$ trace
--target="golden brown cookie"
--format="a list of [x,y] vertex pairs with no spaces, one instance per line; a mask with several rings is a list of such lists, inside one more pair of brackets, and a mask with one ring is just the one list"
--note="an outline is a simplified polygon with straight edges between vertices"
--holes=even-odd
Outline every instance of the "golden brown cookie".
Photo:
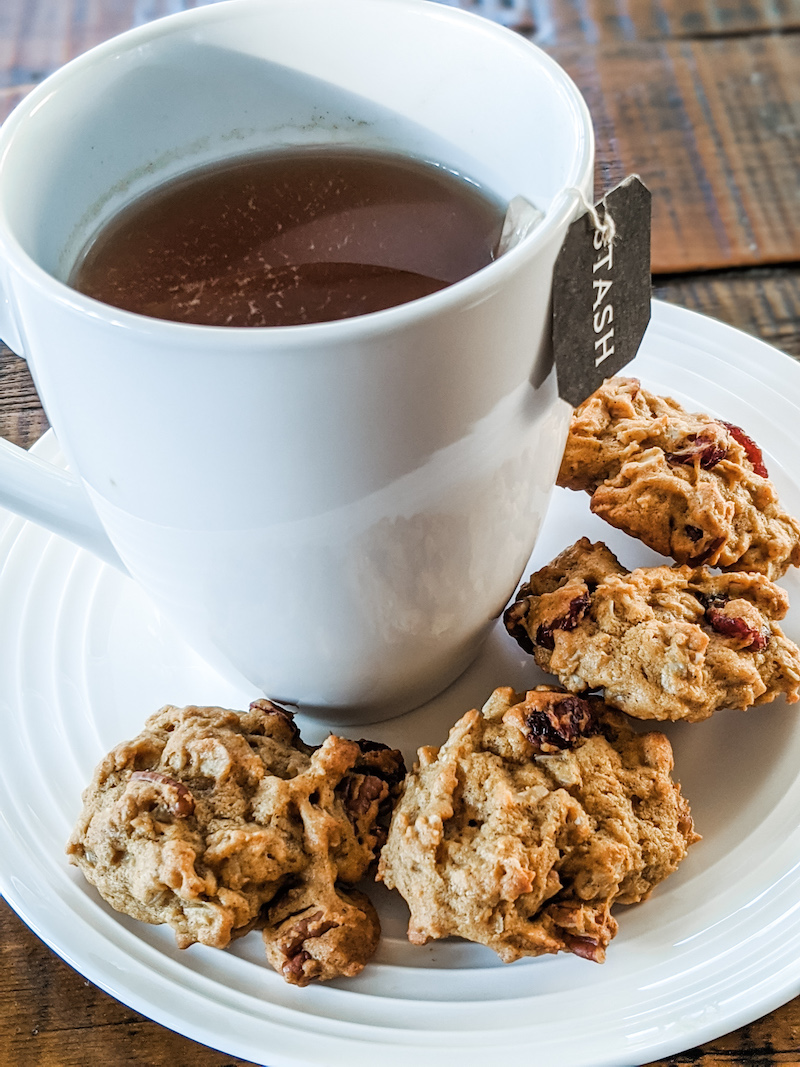
[[761,574],[740,572],[713,575],[706,567],[662,566],[627,571],[605,545],[583,538],[524,583],[504,616],[506,628],[542,669],[557,675],[561,683],[574,693],[603,688],[606,703],[638,718],[700,721],[722,707],[742,709],[774,700],[780,694],[795,703],[800,690],[800,650],[777,626],[789,608],[787,594]]
[[696,839],[688,804],[671,778],[672,749],[662,733],[634,734],[624,717],[593,697],[585,699],[546,686],[521,694],[509,688],[496,689],[481,711],[471,710],[456,723],[442,749],[422,748],[392,820],[388,840],[381,854],[378,878],[401,892],[412,912],[407,935],[415,945],[454,935],[492,947],[505,962],[564,950],[601,963],[618,926],[611,905],[639,903],[676,868]]
[[[377,743],[330,737],[316,749],[303,744],[291,713],[267,700],[258,700],[244,713],[212,707],[166,707],[148,719],[140,736],[115,748],[100,764],[83,798],[83,809],[67,848],[70,858],[113,908],[149,923],[169,923],[181,948],[197,942],[217,948],[255,927],[263,928],[268,956],[288,981],[303,985],[309,981],[359,973],[377,942],[379,929],[374,911],[359,906],[350,887],[365,875],[385,837],[390,811],[405,772],[400,753]],[[299,916],[285,956],[286,902],[297,898]],[[321,960],[319,967],[297,958],[304,954]],[[302,930],[298,924],[304,915],[310,921]]]
[[760,572],[775,580],[791,565],[800,565],[800,522],[783,511],[759,449],[741,428],[706,415],[688,413],[675,400],[647,392],[635,378],[611,378],[575,411],[558,479],[558,485],[591,493],[591,510],[619,529],[639,539],[656,551],[690,567],[706,564],[726,569]]

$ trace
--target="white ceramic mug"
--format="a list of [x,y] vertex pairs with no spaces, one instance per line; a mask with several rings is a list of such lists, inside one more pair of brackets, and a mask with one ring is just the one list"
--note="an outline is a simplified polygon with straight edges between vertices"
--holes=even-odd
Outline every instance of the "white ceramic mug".
[[[234,0],[178,14],[131,31],[68,63],[25,98],[0,130],[0,336],[26,359],[72,474],[63,473],[4,442],[0,462],[0,502],[123,566],[204,656],[262,692],[340,722],[372,721],[415,706],[439,692],[467,666],[515,587],[533,546],[553,486],[570,413],[558,398],[547,331],[552,267],[568,226],[592,192],[593,136],[585,104],[564,71],[527,41],[477,16],[416,0]],[[366,316],[322,324],[274,328],[208,327],[151,319],[95,302],[64,284],[90,235],[130,199],[181,172],[215,160],[274,146],[340,144],[386,148],[444,162],[507,199],[521,193],[546,212],[531,236],[481,271],[433,295]]]

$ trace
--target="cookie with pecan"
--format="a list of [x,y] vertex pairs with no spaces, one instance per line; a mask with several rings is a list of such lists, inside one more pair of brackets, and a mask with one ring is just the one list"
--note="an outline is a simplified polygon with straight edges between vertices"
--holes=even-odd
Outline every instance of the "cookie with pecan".
[[595,697],[583,698],[546,686],[522,694],[507,688],[496,689],[481,711],[471,710],[456,723],[442,749],[422,748],[394,813],[387,842],[381,854],[378,877],[402,894],[412,911],[407,936],[415,945],[454,935],[491,947],[505,962],[564,950],[600,963],[618,928],[611,906],[641,902],[676,868],[696,839],[689,807],[672,777],[672,746],[661,732],[635,734],[625,717]]
[[714,574],[704,567],[664,566],[626,570],[604,544],[581,539],[524,583],[504,616],[506,628],[542,669],[557,675],[563,686],[576,693],[602,688],[607,704],[641,719],[700,721],[723,707],[740,709],[772,701],[782,693],[788,702],[796,702],[800,693],[800,649],[782,631],[777,621],[785,616],[789,605],[786,593],[762,574],[743,572]]
[[612,378],[575,410],[557,484],[591,494],[591,510],[617,528],[637,538],[656,551],[683,564],[760,572],[775,580],[791,565],[800,565],[800,523],[782,508],[757,444],[740,428],[707,415],[688,413],[675,400],[650,393],[634,378]]
[[[258,700],[244,713],[213,707],[165,707],[148,719],[140,736],[115,748],[99,765],[83,797],[83,809],[67,848],[68,855],[109,904],[119,911],[146,922],[171,925],[180,948],[196,942],[218,948],[256,927],[263,929],[268,957],[289,982],[300,984],[360,972],[375,947],[379,931],[376,914],[351,887],[365,875],[385,839],[392,807],[405,772],[401,754],[377,743],[330,737],[316,749],[303,743],[291,713],[267,700]],[[302,954],[319,960],[319,967],[297,958]],[[297,902],[297,914],[285,911],[287,901]],[[287,933],[286,921],[294,919],[294,931]],[[304,936],[297,942],[305,916]]]

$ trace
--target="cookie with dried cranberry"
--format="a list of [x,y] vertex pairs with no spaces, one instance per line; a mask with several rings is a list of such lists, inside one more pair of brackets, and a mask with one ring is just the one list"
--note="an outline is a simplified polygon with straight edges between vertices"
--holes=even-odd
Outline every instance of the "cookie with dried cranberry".
[[772,701],[782,693],[788,702],[796,702],[800,693],[800,649],[782,631],[777,621],[784,617],[789,607],[787,594],[762,574],[745,572],[714,574],[704,567],[660,566],[627,571],[605,545],[583,538],[524,583],[504,616],[506,628],[542,669],[557,675],[562,685],[576,693],[602,688],[607,704],[641,719],[700,721],[722,707],[742,709]]
[[[244,713],[213,707],[166,707],[148,719],[140,736],[115,748],[100,764],[83,798],[83,809],[67,848],[70,858],[113,908],[145,922],[171,925],[180,948],[196,942],[220,948],[247,931],[275,924],[269,910],[293,893],[300,893],[309,916],[321,911],[328,945],[335,940],[336,952],[325,957],[324,967],[279,968],[288,981],[323,979],[360,972],[378,935],[366,939],[347,918],[356,906],[349,888],[366,874],[385,838],[392,807],[405,772],[400,753],[379,744],[330,736],[316,749],[303,743],[290,712],[267,700],[258,700]],[[272,931],[266,941],[271,960]]]
[[634,378],[611,378],[575,411],[557,483],[571,489],[587,491],[591,496],[591,510],[614,526],[635,537],[659,553],[691,566],[706,564],[726,569],[760,572],[775,580],[791,565],[800,565],[800,523],[783,509],[768,475],[760,449],[739,427],[704,414],[687,413],[675,400],[650,393]]
[[661,732],[635,734],[625,717],[595,697],[583,698],[546,686],[522,694],[505,687],[496,690],[480,712],[472,709],[455,724],[442,748],[422,748],[394,814],[387,843],[381,854],[378,877],[401,893],[412,911],[407,936],[415,945],[454,935],[491,947],[504,961],[566,951],[601,963],[618,927],[611,906],[641,902],[678,866],[696,839],[689,806],[671,775],[673,761],[670,743]]

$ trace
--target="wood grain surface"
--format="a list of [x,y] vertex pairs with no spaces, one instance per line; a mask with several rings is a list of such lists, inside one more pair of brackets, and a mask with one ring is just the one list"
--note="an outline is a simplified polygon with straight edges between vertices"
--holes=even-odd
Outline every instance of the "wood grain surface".
[[[800,0],[459,0],[459,4],[512,26],[546,48],[576,78],[592,111],[598,141],[597,194],[602,194],[627,173],[639,172],[654,193],[653,240],[654,296],[713,316],[759,337],[800,359],[800,33]],[[0,1067],[99,1067],[146,1064],[155,1067],[244,1067],[245,1062],[211,1050],[168,1031],[112,999],[62,962],[0,901]],[[195,4],[181,0],[0,0],[0,118],[53,68],[118,31]],[[800,1063],[800,997],[750,1025],[654,1065],[774,1067]],[[48,427],[25,363],[0,344],[0,434],[27,447]]]

